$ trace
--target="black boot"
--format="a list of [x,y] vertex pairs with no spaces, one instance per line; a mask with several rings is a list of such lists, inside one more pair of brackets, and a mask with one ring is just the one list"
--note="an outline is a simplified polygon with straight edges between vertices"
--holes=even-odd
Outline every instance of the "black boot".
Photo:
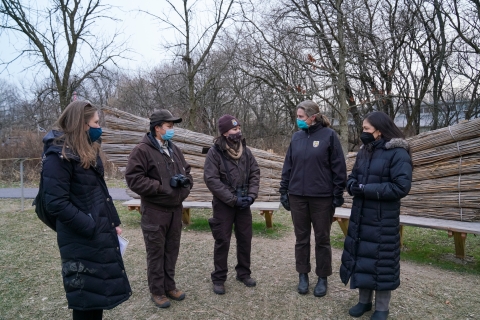
[[314,290],[314,296],[318,297],[322,297],[326,295],[327,291],[327,278],[325,277],[319,277],[318,280],[317,284]]
[[376,310],[372,315],[370,319],[373,320],[386,320],[388,317],[389,311],[378,311]]
[[351,308],[349,310],[349,314],[353,317],[360,317],[366,312],[371,310],[372,308],[372,302],[364,304],[363,303],[359,303]]
[[309,283],[308,273],[300,273],[299,276],[298,293],[303,294],[304,294],[308,293]]

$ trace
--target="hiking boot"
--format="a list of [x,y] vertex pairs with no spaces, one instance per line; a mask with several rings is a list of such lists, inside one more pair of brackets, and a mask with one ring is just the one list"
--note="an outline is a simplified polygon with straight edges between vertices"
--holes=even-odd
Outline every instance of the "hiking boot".
[[170,302],[168,298],[164,295],[151,295],[151,299],[155,304],[157,307],[162,308],[167,308],[170,306]]
[[366,312],[371,310],[372,308],[372,304],[371,302],[366,304],[360,303],[359,303],[351,308],[349,310],[349,314],[353,317],[360,317]]
[[386,320],[388,317],[389,311],[378,311],[376,310],[372,315],[370,319],[373,320]]
[[318,280],[317,284],[314,290],[314,296],[318,297],[322,297],[326,295],[327,291],[327,285],[328,285],[326,277],[319,277]]
[[176,289],[173,290],[169,291],[168,290],[167,295],[168,297],[174,300],[179,301],[183,300],[185,297],[185,293],[180,290]]
[[215,284],[214,282],[213,286],[213,290],[215,294],[221,295],[225,294],[225,289],[224,284]]
[[236,276],[236,280],[243,282],[244,285],[248,287],[252,287],[256,286],[256,281],[253,279],[249,277],[247,278],[241,279],[237,277]]
[[298,290],[298,293],[303,294],[309,293],[308,292],[309,284],[309,280],[308,273],[300,273],[299,276],[299,282],[297,290]]

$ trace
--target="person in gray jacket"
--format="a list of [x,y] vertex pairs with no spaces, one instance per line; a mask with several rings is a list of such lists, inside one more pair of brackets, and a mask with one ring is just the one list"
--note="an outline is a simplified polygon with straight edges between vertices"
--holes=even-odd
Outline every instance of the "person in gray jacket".
[[301,130],[294,133],[285,158],[280,186],[281,202],[285,209],[291,211],[296,239],[295,249],[296,269],[299,274],[298,293],[307,294],[309,286],[308,274],[311,270],[310,259],[310,238],[312,224],[314,229],[316,266],[315,272],[318,277],[317,285],[314,290],[314,296],[321,297],[327,294],[327,277],[333,273],[331,264],[332,256],[330,241],[330,231],[335,209],[344,203],[343,194],[346,184],[346,165],[341,145],[335,131],[329,128],[330,122],[324,115],[320,114],[318,104],[309,100],[300,103],[297,107],[297,125]]

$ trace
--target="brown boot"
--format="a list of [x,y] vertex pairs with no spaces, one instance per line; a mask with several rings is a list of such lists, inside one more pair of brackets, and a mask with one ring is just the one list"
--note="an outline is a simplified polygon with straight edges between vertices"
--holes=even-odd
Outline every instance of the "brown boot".
[[180,290],[176,289],[173,290],[169,291],[168,290],[167,295],[168,297],[174,300],[179,301],[183,300],[185,297],[185,293]]
[[162,308],[167,308],[170,306],[170,302],[168,298],[164,295],[153,295],[152,293],[151,298],[151,300],[154,302],[157,307]]

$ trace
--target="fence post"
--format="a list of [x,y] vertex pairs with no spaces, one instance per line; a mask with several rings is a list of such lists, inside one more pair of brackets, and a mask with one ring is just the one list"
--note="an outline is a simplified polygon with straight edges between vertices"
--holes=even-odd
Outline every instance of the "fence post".
[[24,188],[23,181],[24,163],[25,159],[20,159],[20,174],[21,182],[20,180],[21,192],[21,210],[24,211]]

